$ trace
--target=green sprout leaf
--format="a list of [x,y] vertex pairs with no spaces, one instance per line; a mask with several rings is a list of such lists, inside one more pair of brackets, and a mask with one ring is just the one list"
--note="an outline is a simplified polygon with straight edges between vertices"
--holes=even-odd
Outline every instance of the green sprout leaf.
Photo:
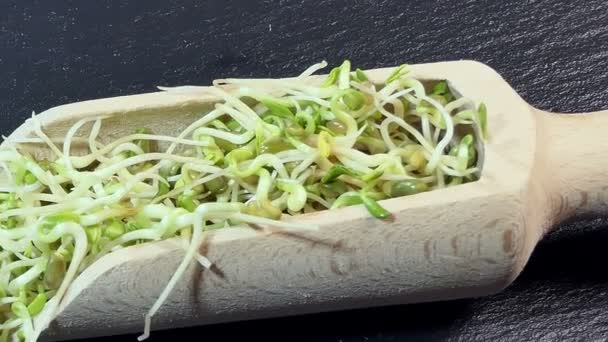
[[350,74],[351,64],[349,60],[345,60],[341,66],[340,67],[340,71],[338,77],[338,88],[344,90],[350,88]]
[[394,81],[399,79],[405,75],[410,71],[406,69],[410,66],[407,64],[402,64],[393,71],[389,76],[385,82],[387,84],[389,84]]
[[355,177],[359,177],[361,174],[349,168],[348,168],[341,164],[334,164],[321,179],[321,183],[325,184],[333,182],[342,175],[347,175]]
[[335,67],[337,68],[333,68],[327,77],[325,81],[322,85],[322,87],[326,88],[331,86],[335,84],[336,83],[338,79],[338,75],[340,74],[340,67]]
[[487,108],[485,104],[481,103],[478,108],[479,119],[479,123],[483,137],[486,138],[488,137],[487,124]]
[[362,202],[371,215],[379,219],[385,220],[391,218],[392,214],[384,208],[375,200],[367,195],[363,193],[360,196]]
[[368,81],[369,79],[365,72],[358,68],[357,68],[354,74],[354,75],[353,79],[358,82],[362,83]]

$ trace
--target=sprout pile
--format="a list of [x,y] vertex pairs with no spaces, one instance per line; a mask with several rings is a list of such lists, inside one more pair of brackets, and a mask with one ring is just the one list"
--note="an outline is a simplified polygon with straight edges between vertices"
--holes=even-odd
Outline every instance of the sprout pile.
[[[100,140],[99,133],[106,117],[85,118],[75,123],[60,141],[50,138],[34,114],[35,136],[21,141],[6,141],[0,153],[0,340],[35,341],[55,316],[68,287],[80,273],[101,257],[119,248],[171,238],[184,239],[185,257],[146,317],[142,340],[149,336],[152,317],[161,306],[190,263],[197,262],[208,269],[213,263],[197,251],[204,232],[236,225],[272,226],[281,229],[301,229],[307,226],[281,217],[357,205],[377,219],[391,219],[391,213],[382,207],[380,200],[411,195],[478,180],[479,140],[486,135],[486,107],[453,94],[446,81],[422,82],[408,76],[408,65],[399,66],[383,83],[373,83],[362,69],[352,70],[348,60],[323,77],[308,77],[326,66],[325,62],[313,65],[297,77],[287,79],[217,80],[212,87],[181,87],[160,89],[171,92],[197,92],[218,98],[214,107],[176,136],[159,135],[144,127],[104,145]],[[23,143],[36,144],[51,151],[52,159],[38,160],[18,147]],[[73,154],[72,147],[79,131],[88,146],[87,154]],[[159,142],[167,143],[167,148],[159,149]],[[83,136],[82,127],[91,127]]]

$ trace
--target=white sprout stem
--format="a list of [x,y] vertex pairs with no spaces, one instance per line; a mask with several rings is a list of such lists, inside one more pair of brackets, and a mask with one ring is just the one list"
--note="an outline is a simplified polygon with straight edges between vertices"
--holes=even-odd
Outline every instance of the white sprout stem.
[[424,113],[419,117],[421,117],[421,121],[423,133],[423,135],[427,141],[432,142],[433,140],[431,133],[430,122],[429,124],[428,114]]
[[185,157],[168,153],[150,153],[146,154],[140,155],[128,158],[105,168],[94,171],[93,174],[102,179],[106,179],[120,170],[127,168],[131,166],[150,161],[156,161],[161,160],[165,161],[169,160],[180,163],[191,163],[200,165],[201,167],[205,166],[207,167],[206,172],[212,173],[220,171],[221,169],[217,167],[209,165],[208,161],[190,157]]
[[[0,161],[0,167],[3,172],[4,173],[0,173],[0,182],[5,181],[9,184],[10,184],[14,182],[14,178],[13,175],[5,161]],[[6,179],[1,178],[3,177],[6,177]]]
[[202,127],[203,128],[198,128],[194,133],[201,136],[209,136],[222,139],[238,145],[244,144],[251,140],[254,137],[255,133],[254,131],[248,131],[240,135],[227,132],[215,129]]
[[33,341],[35,341],[43,330],[47,328],[51,321],[54,317],[65,292],[75,276],[79,267],[80,263],[84,258],[86,254],[88,244],[86,234],[82,226],[71,222],[59,224],[48,233],[47,241],[52,242],[57,240],[64,234],[68,234],[74,237],[74,250],[72,255],[72,259],[60,286],[56,293],[47,303],[41,312],[34,321]]
[[2,250],[9,251],[16,254],[24,250],[24,246],[20,243],[4,237],[0,237],[0,246]]
[[331,204],[327,201],[321,197],[317,195],[312,193],[308,193],[307,195],[310,199],[315,201],[319,203],[324,206],[324,207],[329,209],[331,206]]
[[[193,140],[183,139],[166,136],[146,134],[132,134],[118,139],[98,150],[96,149],[93,153],[83,156],[72,156],[71,159],[75,166],[81,168],[90,164],[95,160],[100,160],[103,156],[105,154],[111,151],[115,151],[121,145],[137,140],[164,141],[184,145],[205,147],[209,145],[205,142],[202,142]],[[103,158],[104,160],[108,160],[107,158]]]
[[24,288],[24,286],[37,278],[41,274],[45,271],[46,267],[47,260],[44,258],[39,258],[35,264],[25,272],[11,281],[8,285],[8,291],[11,293],[17,293],[18,290]]
[[156,313],[167,298],[179,280],[183,275],[192,260],[201,241],[201,236],[204,229],[204,223],[208,216],[215,211],[221,213],[226,218],[226,213],[234,212],[239,210],[238,206],[227,204],[208,203],[199,205],[194,214],[193,231],[190,245],[177,269],[166,286],[145,317],[145,322],[144,333],[138,337],[139,342],[149,338],[151,326],[151,319]]
[[383,106],[388,103],[391,103],[401,97],[414,91],[414,89],[413,88],[409,88],[394,93],[388,96],[383,96],[384,92],[377,93],[382,97],[382,100],[381,105]]
[[441,168],[438,168],[435,170],[437,182],[437,186],[438,188],[442,188],[445,187],[445,182]]
[[289,97],[290,99],[298,101],[309,101],[320,105],[324,107],[330,107],[330,103],[327,101],[313,96],[301,95],[295,95]]
[[324,60],[320,62],[315,64],[314,64],[308,68],[298,76],[298,78],[303,79],[310,76],[319,70],[324,68],[327,67],[328,63]]
[[244,166],[245,170],[240,172],[245,172],[253,174],[258,169],[266,165],[270,165],[277,170],[282,178],[288,178],[288,174],[283,163],[276,155],[270,154],[262,154],[258,156],[253,160],[241,163],[237,168],[240,169]]
[[[381,124],[382,127],[386,126],[387,128],[390,123],[395,123],[404,129],[409,133],[413,135],[416,139],[423,147],[429,151],[434,150],[433,146],[421,135],[419,131],[412,126],[408,124],[402,119],[393,115],[387,111],[383,108],[379,108],[379,111],[387,117]],[[387,129],[386,127],[382,129]]]
[[[10,304],[20,299],[17,297],[5,297],[0,299],[0,305]],[[0,330],[2,327],[2,325],[0,325]]]
[[239,187],[239,183],[237,182],[233,182],[233,183],[231,186],[231,202],[235,203],[238,202]]
[[361,164],[368,167],[374,167],[386,162],[388,160],[390,160],[390,156],[388,154],[380,153],[373,155],[369,155],[355,149],[346,149],[338,147],[334,150],[337,154],[345,156],[352,160]]
[[37,183],[29,185],[23,186],[0,186],[0,192],[9,193],[14,192],[19,193],[23,193],[34,192],[39,190],[42,188],[42,184],[38,182]]
[[319,156],[318,151],[315,151],[315,153],[311,154],[308,158],[304,159],[298,166],[293,169],[291,175],[290,179],[295,179],[299,177],[299,175],[312,165]]
[[470,99],[465,97],[461,97],[445,105],[445,111],[449,113],[456,109],[466,105],[471,105],[473,104],[471,100]]
[[[260,169],[258,173],[259,178],[257,188],[256,194],[255,195],[258,200],[267,200],[270,190],[272,186],[273,179],[268,171],[264,169]],[[238,187],[238,183],[234,181],[234,185]],[[234,198],[232,198],[232,202],[238,201]],[[233,195],[236,193],[233,189]]]
[[41,125],[38,119],[35,114],[36,113],[32,113],[32,116],[30,120],[33,122],[34,126],[34,131],[37,136],[45,142],[48,146],[61,160],[65,157],[57,147],[50,139],[42,130]]
[[4,324],[0,324],[0,330],[11,330],[22,325],[24,320],[19,318],[17,319],[15,319],[8,321]]
[[427,164],[427,170],[431,171],[435,169],[440,160],[440,157],[443,152],[452,139],[454,132],[453,122],[450,115],[438,102],[433,99],[429,97],[424,97],[424,100],[428,102],[438,109],[442,116],[446,124],[446,132],[443,138],[439,141],[430,158]]
[[[71,144],[76,133],[82,126],[88,122],[95,120],[99,122],[96,118],[85,118],[76,122],[67,132],[65,141],[63,144],[63,155],[67,157],[64,158],[64,165],[69,171],[73,170],[73,168],[70,156],[71,152]],[[94,144],[89,143],[89,149],[93,148]]]
[[347,167],[348,167],[356,171],[363,173],[368,173],[372,172],[372,169],[357,162],[341,154],[337,154],[336,156],[341,163]]
[[233,107],[222,104],[217,104],[216,108],[224,112],[230,116],[235,120],[243,127],[248,130],[254,130],[256,123],[256,117],[251,117],[246,114],[239,111]]
[[441,129],[437,128],[438,129],[435,129],[433,136],[433,144],[436,145],[439,139],[440,133],[441,133]]
[[206,183],[217,178],[227,175],[228,170],[222,170],[222,171],[214,173],[193,181],[193,182],[187,185],[183,188],[176,188],[164,195],[156,198],[151,202],[154,203],[158,203],[164,200],[164,199],[172,197],[182,192],[186,192],[198,186]]
[[96,140],[98,136],[101,129],[102,121],[101,119],[97,119],[93,124],[91,131],[88,138],[89,151],[93,154],[97,153],[97,144],[98,144]]

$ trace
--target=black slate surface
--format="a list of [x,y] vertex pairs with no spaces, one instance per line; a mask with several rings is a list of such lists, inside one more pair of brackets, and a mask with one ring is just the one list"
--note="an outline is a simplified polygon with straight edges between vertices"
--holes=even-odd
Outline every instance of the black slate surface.
[[[152,0],[127,3],[123,1],[67,1],[4,0],[0,4],[0,132],[7,135],[34,110],[38,112],[59,104],[95,98],[152,91],[156,85],[208,84],[212,79],[225,76],[270,77],[293,75],[323,58],[334,64],[347,57],[363,68],[457,59],[476,59],[498,70],[527,101],[542,109],[566,112],[582,112],[608,108],[608,3],[604,0],[576,1],[384,1],[362,0],[340,1],[186,1]],[[154,333],[151,341],[183,339],[188,332],[207,340],[246,338],[250,340],[311,341],[592,341],[608,339],[608,270],[604,267],[608,254],[608,220],[598,219],[560,226],[539,245],[524,273],[505,292],[485,298],[238,323]],[[135,336],[124,336],[113,340],[135,341]]]

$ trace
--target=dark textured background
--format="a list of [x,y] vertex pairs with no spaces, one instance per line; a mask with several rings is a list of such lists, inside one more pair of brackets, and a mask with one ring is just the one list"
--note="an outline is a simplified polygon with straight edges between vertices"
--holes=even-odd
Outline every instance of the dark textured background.
[[[60,104],[94,98],[154,91],[154,85],[208,84],[212,79],[227,76],[290,76],[325,58],[332,64],[349,57],[356,65],[366,68],[442,60],[475,59],[496,68],[529,103],[545,110],[576,112],[608,109],[608,2],[604,0],[580,1],[375,1],[371,0],[331,1],[188,1],[150,0],[125,5],[122,1],[63,1],[3,0],[0,4],[0,132],[7,135],[34,110],[38,112]],[[330,341],[393,341],[416,340],[443,341],[518,341],[605,340],[608,336],[608,268],[608,223],[601,219],[560,226],[537,249],[521,277],[503,293],[486,298],[220,325],[153,333],[151,341],[184,338],[185,333],[195,333],[200,339],[215,340],[212,334],[231,341],[242,335],[251,340]],[[119,340],[134,341],[134,335]]]

